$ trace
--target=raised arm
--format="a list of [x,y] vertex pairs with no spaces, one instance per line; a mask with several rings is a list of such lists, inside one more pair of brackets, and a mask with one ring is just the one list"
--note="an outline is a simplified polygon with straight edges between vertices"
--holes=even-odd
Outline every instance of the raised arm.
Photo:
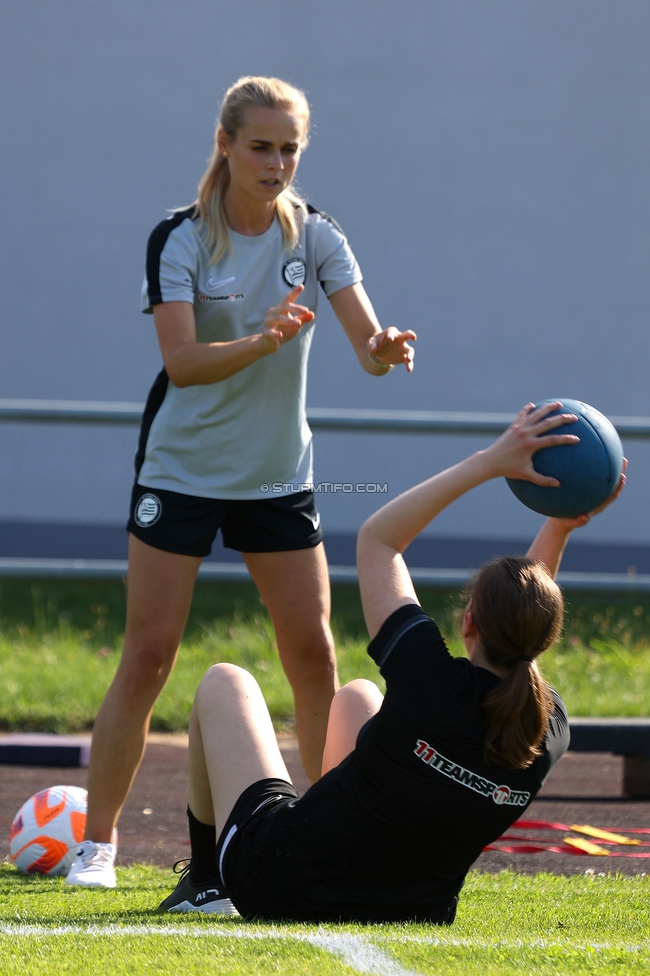
[[574,519],[565,519],[549,518],[545,521],[528,549],[527,556],[544,564],[553,579],[557,576],[563,553],[572,530],[585,524],[589,521],[589,516],[585,515]]
[[188,302],[171,302],[154,305],[154,317],[159,344],[167,374],[176,387],[182,387],[215,383],[234,375],[264,356],[274,353],[282,344],[294,338],[302,326],[313,319],[313,313],[304,306],[296,304],[295,300],[303,289],[302,284],[290,291],[283,303],[268,310],[261,333],[228,342],[200,343],[196,341],[196,326],[192,304]]
[[559,569],[563,553],[571,533],[574,529],[583,527],[590,521],[592,516],[598,514],[618,498],[626,482],[627,459],[623,461],[623,473],[616,489],[607,501],[595,511],[589,514],[585,513],[573,519],[548,518],[543,524],[527,552],[529,558],[542,562],[547,568],[551,576],[556,577]]
[[575,420],[573,414],[559,414],[549,418],[549,413],[562,406],[558,402],[537,409],[531,404],[525,406],[508,430],[488,449],[477,453],[392,500],[367,520],[360,530],[357,547],[357,562],[362,603],[369,634],[373,638],[387,617],[404,604],[418,602],[407,568],[401,555],[410,543],[438,514],[459,497],[485,481],[501,476],[526,479],[545,486],[558,486],[558,481],[535,472],[532,462],[533,453],[545,447],[574,443],[579,439],[573,434],[552,434],[554,428]]
[[408,343],[418,338],[412,330],[401,332],[392,327],[382,331],[373,307],[361,283],[346,286],[330,296],[330,303],[350,342],[363,369],[372,375],[383,376],[395,365],[403,363],[409,373],[413,370],[414,349]]

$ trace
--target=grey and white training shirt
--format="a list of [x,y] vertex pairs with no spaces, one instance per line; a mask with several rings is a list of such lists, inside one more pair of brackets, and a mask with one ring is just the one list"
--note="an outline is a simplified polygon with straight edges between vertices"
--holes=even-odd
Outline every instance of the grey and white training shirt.
[[[207,498],[248,499],[268,497],[259,487],[277,482],[290,485],[307,484],[313,481],[311,435],[305,412],[307,360],[315,321],[303,327],[295,338],[233,376],[213,384],[176,388],[162,369],[150,392],[143,419],[136,465],[139,484]],[[330,219],[311,209],[304,219],[298,246],[287,252],[277,216],[266,233],[251,238],[231,231],[233,253],[212,265],[198,219],[193,219],[194,206],[172,214],[154,229],[148,243],[141,311],[151,313],[154,305],[175,300],[193,303],[197,342],[227,342],[260,332],[268,309],[279,304],[294,285],[305,284],[298,301],[316,313],[319,283],[328,297],[363,278],[345,236]]]

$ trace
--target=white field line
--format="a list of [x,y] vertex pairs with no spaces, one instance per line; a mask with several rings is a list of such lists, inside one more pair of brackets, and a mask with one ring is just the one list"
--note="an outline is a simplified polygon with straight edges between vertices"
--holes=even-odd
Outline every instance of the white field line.
[[[285,928],[268,927],[264,929],[220,926],[208,927],[157,925],[74,925],[52,926],[32,924],[0,924],[0,935],[34,938],[73,935],[84,935],[93,937],[142,936],[182,937],[199,939],[206,938],[228,938],[258,940],[272,939],[304,941],[343,957],[346,963],[361,972],[376,973],[381,976],[413,976],[412,971],[404,969],[379,951],[378,942],[386,945],[404,943],[471,949],[483,948],[530,949],[566,948],[588,951],[621,951],[634,953],[650,951],[650,938],[639,944],[619,944],[591,941],[576,942],[569,937],[551,940],[542,938],[489,940],[478,938],[460,938],[449,936],[374,935],[371,939],[349,933],[332,933],[324,929],[311,933],[297,933]],[[375,951],[382,956],[384,968],[388,964],[390,968],[379,969],[373,958],[373,969],[361,968]],[[356,962],[348,961],[362,948],[366,956],[355,956]]]
[[622,951],[631,953],[650,952],[650,938],[641,944],[615,944],[604,942],[576,942],[568,936],[562,939],[551,940],[542,938],[489,940],[476,937],[472,938],[440,937],[435,936],[381,935],[376,937],[376,941],[384,943],[411,943],[441,947],[491,949],[536,949],[567,948],[585,951]]
[[0,935],[39,938],[70,935],[88,935],[96,937],[135,936],[176,936],[200,938],[278,939],[304,941],[341,958],[344,964],[360,973],[375,976],[420,976],[414,970],[407,970],[377,947],[362,937],[348,933],[332,934],[322,930],[316,933],[294,933],[289,931],[234,929],[219,928],[201,929],[184,926],[175,927],[165,926],[77,926],[71,925],[52,927],[37,925],[0,925]]
[[407,970],[377,947],[362,937],[347,933],[334,934],[334,933],[321,932],[317,934],[301,936],[304,940],[341,958],[344,964],[360,973],[374,974],[374,976],[419,976],[412,970]]

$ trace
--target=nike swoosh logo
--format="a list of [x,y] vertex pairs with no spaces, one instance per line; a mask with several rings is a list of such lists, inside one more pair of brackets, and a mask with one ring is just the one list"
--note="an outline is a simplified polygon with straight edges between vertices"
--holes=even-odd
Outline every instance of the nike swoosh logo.
[[220,287],[236,280],[236,276],[231,276],[224,279],[219,280],[215,280],[211,277],[206,283],[206,288],[210,290],[216,290]]
[[317,513],[316,517],[313,519],[309,518],[312,523],[314,531],[317,531],[320,525],[321,519],[320,513]]

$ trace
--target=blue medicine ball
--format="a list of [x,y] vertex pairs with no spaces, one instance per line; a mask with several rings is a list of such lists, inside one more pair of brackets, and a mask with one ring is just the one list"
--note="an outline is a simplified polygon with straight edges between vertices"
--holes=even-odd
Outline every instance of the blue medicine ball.
[[[589,405],[572,399],[555,398],[563,407],[553,413],[573,413],[578,417],[578,421],[555,428],[552,433],[573,433],[580,438],[579,443],[554,446],[540,450],[533,457],[533,466],[539,473],[556,478],[560,483],[560,487],[542,487],[525,480],[507,479],[509,487],[521,502],[534,511],[549,517],[572,518],[598,508],[614,491],[621,477],[623,462],[623,448],[616,429],[604,415]],[[535,406],[555,401],[545,400]]]

